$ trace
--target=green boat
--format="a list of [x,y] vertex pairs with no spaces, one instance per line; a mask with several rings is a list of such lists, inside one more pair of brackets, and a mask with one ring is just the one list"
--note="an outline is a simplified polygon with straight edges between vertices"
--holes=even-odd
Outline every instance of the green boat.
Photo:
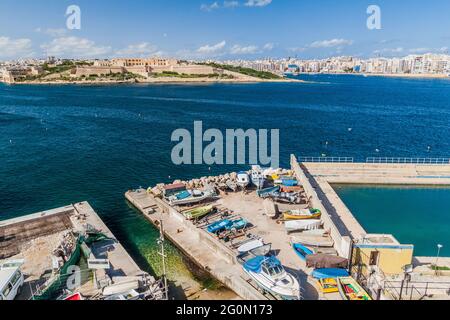
[[213,211],[214,207],[211,205],[208,206],[200,207],[184,212],[183,215],[189,220],[199,219],[200,218],[208,214]]

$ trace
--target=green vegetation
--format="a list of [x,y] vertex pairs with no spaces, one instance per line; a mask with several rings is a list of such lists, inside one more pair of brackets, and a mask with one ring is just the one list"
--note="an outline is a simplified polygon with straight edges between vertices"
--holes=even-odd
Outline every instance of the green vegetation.
[[281,79],[283,78],[279,76],[270,72],[260,71],[254,70],[254,69],[235,66],[230,65],[226,65],[215,63],[203,63],[203,65],[207,65],[216,68],[230,71],[253,77],[263,79],[267,79],[272,80]]
[[225,79],[233,79],[235,78],[231,75],[222,75],[217,73],[209,74],[187,74],[183,73],[181,74],[176,72],[168,71],[164,71],[160,73],[156,73],[152,74],[152,77],[156,78],[161,77],[170,77],[187,79],[190,78],[206,78]]
[[438,266],[434,265],[430,268],[432,268],[432,270],[437,271],[450,271],[450,268],[445,266]]

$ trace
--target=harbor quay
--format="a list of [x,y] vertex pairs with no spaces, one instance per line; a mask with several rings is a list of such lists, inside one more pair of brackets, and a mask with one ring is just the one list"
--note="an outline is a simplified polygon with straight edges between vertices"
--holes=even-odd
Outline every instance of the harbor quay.
[[[301,162],[292,154],[290,170],[277,169],[277,175],[283,177],[289,176],[298,181],[299,202],[284,201],[272,196],[270,208],[273,204],[274,215],[267,206],[268,200],[262,194],[269,189],[249,188],[235,188],[234,182],[239,183],[239,173],[226,174],[219,177],[205,177],[188,181],[176,181],[169,185],[162,184],[146,189],[129,190],[125,194],[126,199],[157,227],[162,229],[166,237],[196,264],[236,293],[240,298],[248,300],[285,299],[254,279],[245,267],[240,248],[259,240],[264,245],[270,244],[270,249],[288,273],[296,278],[300,287],[300,299],[311,300],[354,300],[342,290],[325,290],[316,272],[333,268],[310,264],[308,255],[327,259],[336,258],[347,259],[348,263],[340,266],[342,272],[346,271],[368,294],[371,299],[390,300],[448,299],[450,285],[450,276],[446,270],[434,271],[431,267],[436,261],[431,257],[415,257],[413,244],[402,244],[391,234],[368,234],[333,189],[331,183],[353,183],[431,185],[450,185],[450,164],[445,164],[329,163]],[[320,213],[320,229],[312,228],[299,233],[288,230],[290,224],[285,214],[303,210]],[[177,192],[181,194],[194,189],[202,190],[215,189],[216,196],[194,203],[184,202],[173,195]],[[210,228],[222,223],[223,219],[246,222],[244,229],[221,233],[212,232]],[[313,239],[323,243],[328,238],[332,245],[307,244],[299,250],[294,241],[299,238],[303,241]],[[191,215],[202,211],[209,206],[216,210],[210,213],[195,219]],[[450,258],[440,257],[439,266],[450,266]],[[310,250],[301,258],[304,249]]]
[[87,201],[0,222],[0,271],[8,271],[7,266],[17,265],[23,275],[23,282],[18,289],[16,299],[23,300],[115,300],[146,298],[154,300],[165,299],[164,290],[161,282],[140,269],[135,262],[93,209]]

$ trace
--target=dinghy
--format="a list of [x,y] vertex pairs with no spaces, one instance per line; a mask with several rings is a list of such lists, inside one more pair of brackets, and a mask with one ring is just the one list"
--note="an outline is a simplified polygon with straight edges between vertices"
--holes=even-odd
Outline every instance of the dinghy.
[[298,281],[294,276],[287,272],[285,270],[280,261],[274,256],[257,256],[247,261],[243,266],[244,271],[263,289],[286,300],[299,300],[301,296],[300,291],[300,286]]
[[297,231],[318,229],[320,228],[322,224],[321,220],[318,220],[312,219],[310,220],[298,220],[286,221],[285,223],[285,227],[288,233],[289,232]]
[[335,278],[324,278],[322,279],[318,279],[318,284],[319,288],[323,294],[334,293],[340,292],[339,291],[337,281],[337,279]]
[[297,210],[292,210],[284,212],[283,215],[284,220],[295,220],[314,219],[319,219],[321,216],[321,211],[317,209],[299,209]]
[[250,183],[250,179],[248,173],[244,172],[239,172],[237,175],[237,185],[243,189],[245,189]]
[[271,218],[275,218],[277,214],[277,213],[274,202],[273,201],[269,199],[265,199],[263,203],[264,210],[267,217]]
[[369,294],[358,284],[356,280],[351,277],[341,277],[337,279],[339,292],[343,299],[346,300],[356,300],[354,301],[363,300],[372,300]]
[[265,198],[270,196],[278,192],[279,192],[280,188],[279,186],[274,186],[276,187],[271,187],[260,190],[257,190],[257,195],[262,198]]
[[349,275],[347,271],[348,270],[336,268],[325,268],[323,269],[315,269],[312,274],[312,276],[316,279],[339,278],[337,277],[348,277]]
[[205,191],[195,190],[187,190],[175,195],[168,198],[169,201],[172,206],[179,205],[185,205],[198,203],[214,197],[216,193],[212,190]]
[[296,243],[300,243],[307,246],[317,247],[330,248],[334,246],[334,242],[332,238],[329,236],[324,236],[304,235],[298,234],[294,236],[291,236],[291,242]]
[[237,249],[239,253],[243,253],[248,252],[260,247],[264,246],[264,242],[260,239],[253,239],[244,243],[240,246]]
[[214,210],[214,207],[211,205],[207,206],[192,209],[182,213],[188,220],[198,219],[210,213]]
[[313,251],[306,247],[301,244],[296,244],[295,242],[292,246],[296,254],[299,256],[301,260],[306,261],[307,256],[313,254]]

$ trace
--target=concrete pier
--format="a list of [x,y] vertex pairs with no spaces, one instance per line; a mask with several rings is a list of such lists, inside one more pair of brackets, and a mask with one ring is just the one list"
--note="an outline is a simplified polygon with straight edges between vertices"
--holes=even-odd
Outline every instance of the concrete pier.
[[[25,284],[19,299],[29,299],[38,286],[42,285],[47,279],[49,272],[52,268],[52,258],[53,252],[59,245],[64,235],[70,232],[83,232],[88,224],[113,240],[103,241],[93,244],[90,249],[97,259],[108,259],[110,263],[110,269],[106,271],[109,277],[131,277],[140,276],[144,273],[134,261],[93,209],[86,201],[76,204],[8,220],[0,221],[0,238],[2,259],[8,260],[19,259],[24,259],[26,263],[20,268],[25,275]],[[88,281],[80,290],[83,295],[89,297],[99,293],[92,281]],[[89,270],[81,270],[82,274]]]
[[173,243],[187,256],[195,263],[237,294],[243,299],[250,300],[266,300],[269,299],[248,282],[248,278],[242,268],[235,260],[235,253],[218,240],[203,230],[198,228],[190,222],[185,219],[183,215],[170,206],[164,201],[150,195],[143,189],[138,190],[128,191],[125,195],[126,199],[131,203],[154,225],[159,228],[161,219],[163,222],[163,229],[166,237]]

